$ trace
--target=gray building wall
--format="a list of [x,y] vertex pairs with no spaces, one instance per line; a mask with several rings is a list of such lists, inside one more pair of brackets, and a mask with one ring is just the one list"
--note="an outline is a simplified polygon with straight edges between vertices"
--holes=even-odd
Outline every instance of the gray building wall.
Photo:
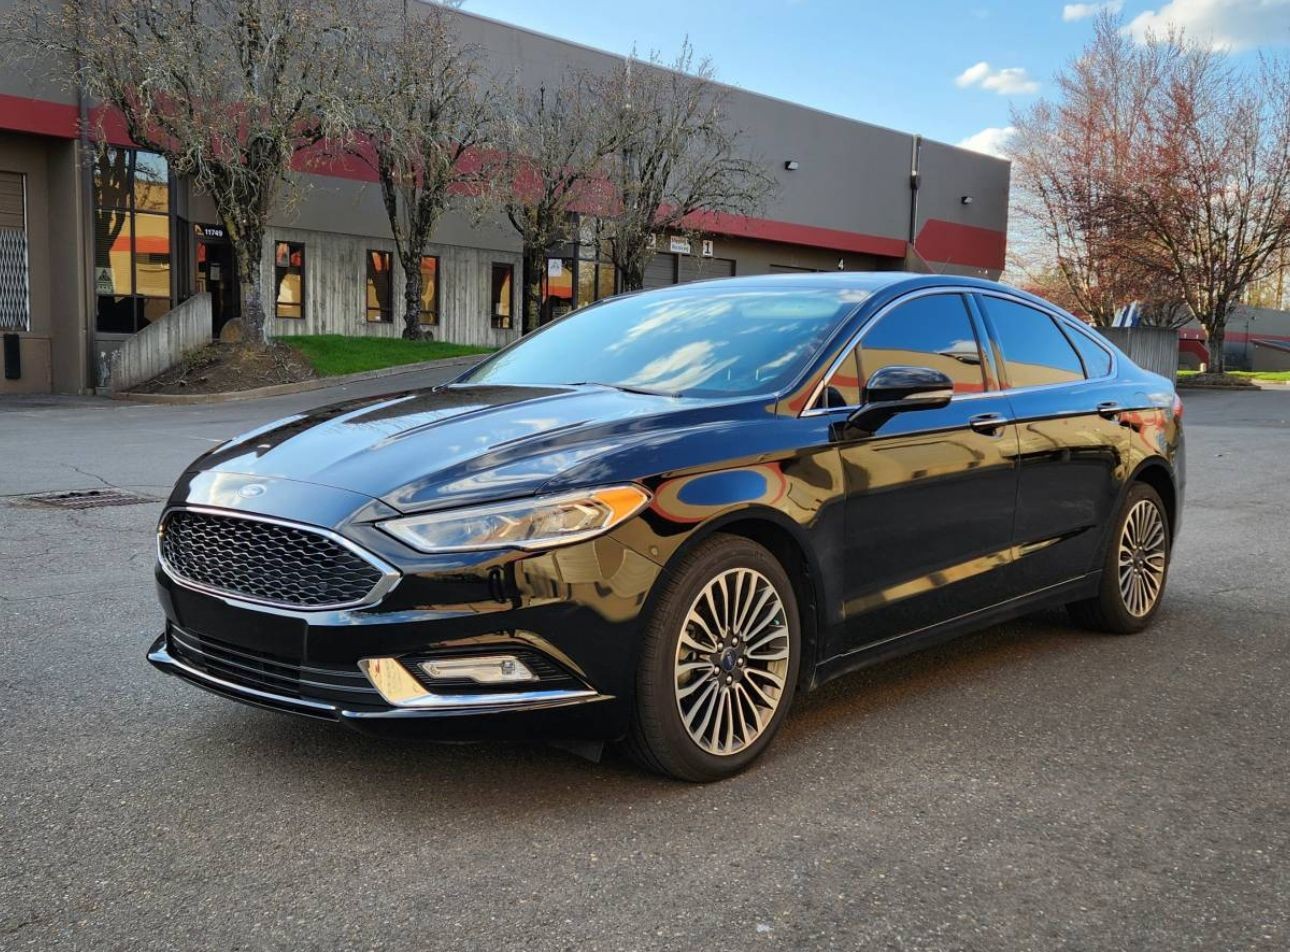
[[[736,275],[786,268],[821,270],[914,267],[994,277],[1002,266],[1009,170],[1006,162],[924,139],[919,150],[919,186],[912,228],[917,253],[910,253],[912,192],[909,184],[916,137],[732,87],[727,106],[729,120],[743,132],[748,150],[765,162],[780,188],[766,208],[738,234],[712,234],[715,258],[733,260]],[[77,97],[65,86],[59,64],[0,61],[0,169],[22,169],[31,181],[33,328],[23,346],[34,376],[22,385],[68,391],[94,385],[98,349],[111,349],[115,341],[94,333],[93,249],[86,171],[77,157]],[[269,237],[302,242],[306,245],[306,319],[273,319],[274,334],[334,332],[383,335],[397,332],[398,325],[369,324],[364,318],[365,250],[390,247],[390,232],[376,184],[335,175],[301,174],[299,198],[273,220]],[[489,327],[489,284],[492,262],[514,262],[519,285],[519,240],[501,220],[477,221],[467,209],[447,214],[434,232],[431,252],[441,257],[440,338],[484,345],[501,344],[509,333]],[[461,38],[482,50],[486,72],[499,80],[554,85],[569,68],[605,70],[619,62],[618,56],[464,12],[457,14]],[[188,223],[217,223],[210,201],[179,188],[173,194]],[[175,247],[173,267],[187,270],[182,288],[195,267],[195,247]],[[266,287],[272,288],[271,246],[265,249]],[[702,275],[706,270],[690,262],[683,272]],[[784,169],[789,159],[798,163],[797,172]]]

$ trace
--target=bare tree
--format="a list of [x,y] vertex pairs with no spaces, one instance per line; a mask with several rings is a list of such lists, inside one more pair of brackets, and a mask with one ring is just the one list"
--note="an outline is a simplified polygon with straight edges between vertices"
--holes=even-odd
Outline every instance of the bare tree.
[[1167,276],[1180,299],[1206,330],[1212,369],[1221,373],[1227,320],[1244,293],[1290,246],[1290,62],[1265,60],[1252,72],[1243,72],[1211,50],[1176,36],[1161,40],[1149,37],[1149,45],[1170,45],[1180,50],[1167,81],[1157,85],[1141,120],[1148,133],[1133,151],[1134,176],[1109,205],[1116,227],[1134,232],[1145,254],[1143,261]]
[[1250,71],[1179,33],[1133,42],[1122,34],[1120,20],[1104,15],[1089,46],[1057,79],[1060,97],[1013,116],[1018,132],[1011,146],[1019,198],[1018,218],[1033,227],[1037,241],[1054,260],[1075,305],[1100,324],[1108,323],[1117,308],[1139,300],[1146,322],[1175,327],[1194,317],[1206,328],[1214,369],[1222,370],[1226,322],[1233,308],[1256,282],[1273,272],[1290,248],[1290,63],[1266,59]]
[[70,0],[57,4],[26,0],[6,17],[0,31],[27,54],[66,62],[68,81],[120,116],[135,145],[164,155],[173,171],[211,198],[233,244],[241,275],[242,313],[248,340],[263,344],[267,339],[262,254],[267,221],[284,200],[294,161],[337,130],[332,123],[340,90],[340,49],[346,45],[347,19],[342,0]]
[[629,57],[598,83],[599,95],[615,123],[615,147],[607,163],[607,194],[601,208],[610,254],[625,290],[641,289],[654,235],[664,231],[700,230],[704,216],[723,214],[743,216],[755,213],[772,196],[777,183],[762,163],[745,152],[742,133],[728,124],[724,111],[729,92],[714,81],[714,70],[709,60],[696,61],[688,41],[674,60],[665,64],[655,54],[646,62]]
[[546,255],[552,247],[571,240],[575,209],[594,203],[594,195],[602,184],[604,160],[614,149],[616,129],[613,116],[606,113],[604,102],[593,94],[593,82],[583,73],[568,71],[557,88],[525,89],[516,82],[504,95],[505,104],[490,160],[489,179],[492,196],[522,240],[523,251],[523,286],[522,327],[526,333],[536,328],[540,319],[541,285]]
[[349,148],[375,170],[404,278],[403,338],[420,339],[423,281],[420,264],[436,224],[458,196],[475,193],[482,179],[479,161],[468,154],[486,137],[490,119],[488,106],[477,85],[478,59],[475,49],[460,42],[453,28],[452,13],[441,4],[414,5],[411,11],[402,0],[369,0],[364,6],[366,22],[398,24],[390,31],[369,31],[358,38],[351,53],[352,125],[356,135]]
[[1015,218],[1021,241],[1040,259],[1039,273],[1055,286],[1051,289],[1073,310],[1086,314],[1096,325],[1109,326],[1118,308],[1144,296],[1150,267],[1143,265],[1143,254],[1127,257],[1123,247],[1135,239],[1106,214],[1108,200],[1123,190],[1135,160],[1137,140],[1144,134],[1141,117],[1164,71],[1167,49],[1142,50],[1123,34],[1118,20],[1103,14],[1096,23],[1094,37],[1081,54],[1055,77],[1058,98],[1042,100],[1013,114],[1014,133],[1007,148],[1013,164]]

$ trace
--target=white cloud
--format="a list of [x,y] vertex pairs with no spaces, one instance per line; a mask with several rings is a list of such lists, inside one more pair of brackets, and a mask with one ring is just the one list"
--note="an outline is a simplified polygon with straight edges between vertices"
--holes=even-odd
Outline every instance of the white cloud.
[[1038,90],[1039,84],[1028,76],[1024,68],[1018,67],[1003,68],[996,70],[991,68],[989,62],[981,61],[965,70],[955,78],[955,83],[961,88],[977,86],[983,89],[994,91],[1001,95],[1008,95],[1034,93]]
[[957,146],[1001,158],[1007,158],[1007,145],[1015,131],[1015,126],[1005,127],[988,127],[960,141]]
[[1094,3],[1071,3],[1064,6],[1062,12],[1062,19],[1066,22],[1073,22],[1095,16],[1103,11],[1114,14],[1119,13],[1123,6],[1123,0],[1106,0],[1106,2]]
[[1133,19],[1125,28],[1126,32],[1142,42],[1149,32],[1162,37],[1172,29],[1181,29],[1191,38],[1208,44],[1215,50],[1240,50],[1259,46],[1290,43],[1290,0],[1171,0],[1158,9],[1145,11]]

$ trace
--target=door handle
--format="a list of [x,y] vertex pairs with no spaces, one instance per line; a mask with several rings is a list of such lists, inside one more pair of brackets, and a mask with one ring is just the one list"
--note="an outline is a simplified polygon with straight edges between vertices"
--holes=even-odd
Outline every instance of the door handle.
[[993,433],[1006,425],[1008,421],[1000,413],[990,412],[976,415],[969,418],[969,425],[974,431],[988,434]]
[[1114,418],[1123,411],[1123,407],[1117,402],[1111,401],[1106,401],[1098,404],[1096,409],[1099,416],[1109,420]]

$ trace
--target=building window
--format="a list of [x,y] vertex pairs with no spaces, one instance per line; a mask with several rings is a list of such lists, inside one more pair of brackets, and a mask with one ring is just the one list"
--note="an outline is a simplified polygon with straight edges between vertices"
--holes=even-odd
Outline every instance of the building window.
[[291,242],[276,242],[275,247],[275,275],[276,297],[275,315],[280,318],[304,318],[304,286],[305,248],[303,244]]
[[170,174],[164,157],[138,150],[105,147],[96,154],[93,162],[94,222],[94,275],[97,331],[105,333],[133,333],[167,312],[171,306]]
[[603,236],[600,219],[584,215],[579,222],[577,255],[578,261],[578,273],[576,307],[582,307],[606,297],[612,296],[616,291],[616,270],[610,260],[609,240]]
[[538,322],[543,324],[562,316],[574,309],[574,259],[563,257],[551,257],[546,259],[546,267],[541,279],[541,308]]
[[439,258],[435,256],[422,256],[420,260],[421,285],[420,312],[419,323],[424,326],[430,326],[439,324]]
[[492,267],[491,284],[491,327],[501,329],[512,329],[513,277],[514,267],[509,264],[494,263]]
[[369,249],[366,253],[366,321],[371,322],[379,322],[388,323],[392,321],[392,252]]

